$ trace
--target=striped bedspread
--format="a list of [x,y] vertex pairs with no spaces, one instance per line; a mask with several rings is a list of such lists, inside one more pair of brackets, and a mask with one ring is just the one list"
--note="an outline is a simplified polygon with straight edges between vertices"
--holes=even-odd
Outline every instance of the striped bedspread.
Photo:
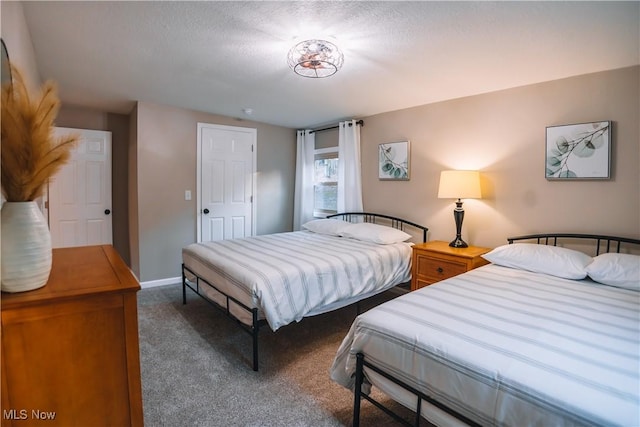
[[[492,265],[488,265],[464,274],[399,297],[362,314],[356,319],[338,351],[331,370],[331,378],[346,387],[352,388],[356,352],[363,352],[367,360],[453,409],[484,425],[509,426],[561,426],[595,425],[640,426],[640,292],[599,285],[588,280],[574,281]],[[415,408],[415,399],[378,375],[365,369],[367,381],[407,407]],[[423,416],[439,424],[449,424],[449,420],[438,411],[426,413],[423,409]]]
[[248,305],[259,307],[273,330],[309,315],[318,314],[383,291],[396,285],[410,280],[411,244],[405,243],[382,245],[351,239],[324,235],[305,231],[299,231],[237,239],[191,244],[183,249],[183,261],[187,267]]

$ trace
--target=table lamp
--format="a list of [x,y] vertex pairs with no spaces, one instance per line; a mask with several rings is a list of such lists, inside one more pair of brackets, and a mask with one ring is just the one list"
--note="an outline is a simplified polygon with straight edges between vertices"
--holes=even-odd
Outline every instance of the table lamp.
[[449,243],[449,247],[462,248],[468,247],[468,244],[461,239],[461,232],[464,215],[461,199],[468,198],[481,198],[481,192],[479,171],[457,170],[441,171],[438,198],[450,198],[457,199],[456,206],[453,213],[456,225],[456,237],[453,241]]

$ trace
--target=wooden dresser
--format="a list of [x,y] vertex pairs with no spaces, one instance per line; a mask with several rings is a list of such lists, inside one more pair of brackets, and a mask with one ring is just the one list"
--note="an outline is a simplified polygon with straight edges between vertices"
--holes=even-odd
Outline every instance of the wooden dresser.
[[412,291],[445,279],[455,276],[488,263],[489,262],[480,256],[492,250],[489,248],[470,246],[466,248],[456,248],[450,247],[448,243],[443,241],[432,241],[413,246],[412,265],[412,274],[411,289]]
[[138,335],[137,304],[136,294],[140,287],[136,279],[111,245],[53,249],[52,270],[48,282],[43,288],[22,293],[2,293],[1,308],[1,324],[2,426],[143,426],[143,418]]

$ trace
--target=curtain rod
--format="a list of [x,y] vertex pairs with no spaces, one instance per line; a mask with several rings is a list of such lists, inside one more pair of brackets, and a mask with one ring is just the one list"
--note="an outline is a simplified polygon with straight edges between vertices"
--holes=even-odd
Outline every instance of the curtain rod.
[[[336,126],[333,126],[325,128],[313,130],[310,131],[310,133],[320,132],[329,130],[334,129],[336,129],[340,126],[338,125],[334,125]],[[364,122],[362,119],[357,121],[356,120],[356,125],[364,126]],[[349,126],[352,126],[352,124],[350,121]]]

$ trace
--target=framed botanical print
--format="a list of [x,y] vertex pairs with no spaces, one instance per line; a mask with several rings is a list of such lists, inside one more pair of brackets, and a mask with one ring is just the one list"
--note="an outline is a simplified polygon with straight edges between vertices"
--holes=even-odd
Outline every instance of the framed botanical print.
[[410,180],[410,145],[409,141],[396,142],[379,144],[379,160],[378,175],[380,180]]
[[602,121],[567,125],[551,126],[546,128],[546,136],[545,177],[549,180],[577,180],[600,179],[610,179],[611,175],[611,121]]

